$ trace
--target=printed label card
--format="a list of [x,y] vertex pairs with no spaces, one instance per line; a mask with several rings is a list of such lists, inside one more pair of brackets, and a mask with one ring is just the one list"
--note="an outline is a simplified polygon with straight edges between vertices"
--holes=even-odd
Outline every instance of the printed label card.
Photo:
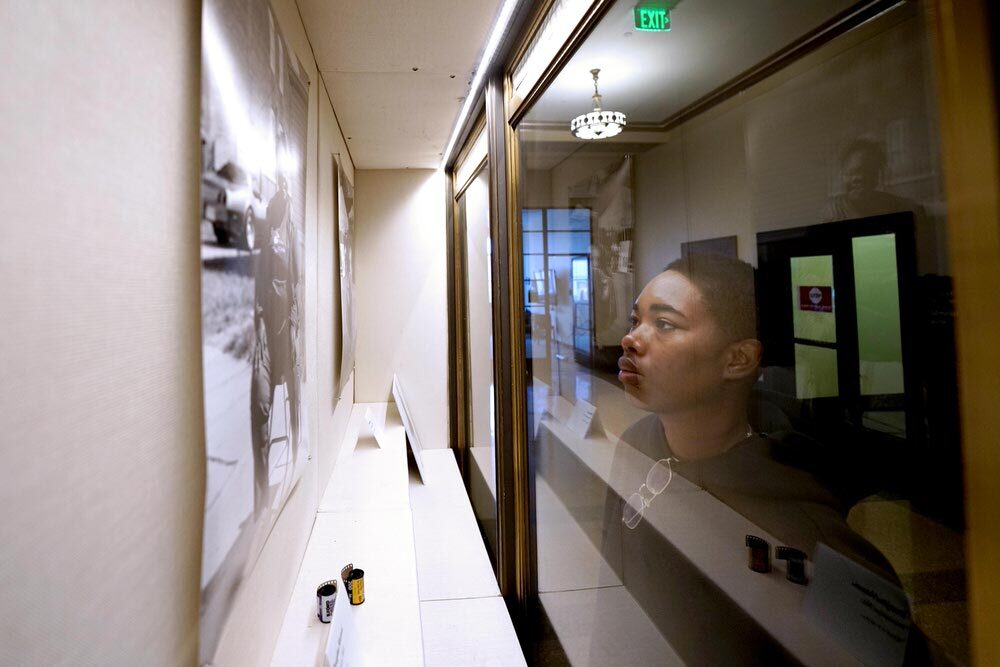
[[596,407],[590,403],[579,398],[576,403],[572,414],[566,425],[573,433],[582,439],[585,439],[593,435],[603,434],[603,430],[601,429]]
[[382,425],[377,420],[371,408],[369,406],[365,411],[365,420],[372,435],[375,439],[380,448],[385,448],[384,437],[384,431]]
[[835,639],[863,663],[873,667],[891,666],[898,667],[903,662],[911,620],[908,600],[902,589],[824,544],[819,544],[816,551],[814,576],[808,587],[802,610],[809,621]]

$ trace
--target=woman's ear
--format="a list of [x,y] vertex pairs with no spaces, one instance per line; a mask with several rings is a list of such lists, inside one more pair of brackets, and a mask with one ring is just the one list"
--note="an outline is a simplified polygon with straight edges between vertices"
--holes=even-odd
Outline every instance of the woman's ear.
[[726,365],[724,371],[724,379],[741,380],[750,377],[755,378],[760,366],[762,354],[762,346],[759,340],[753,339],[744,339],[731,344],[727,350]]

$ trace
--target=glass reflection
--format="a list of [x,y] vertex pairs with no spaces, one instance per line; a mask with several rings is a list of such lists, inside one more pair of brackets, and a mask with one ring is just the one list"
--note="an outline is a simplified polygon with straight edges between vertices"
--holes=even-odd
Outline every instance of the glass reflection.
[[[671,10],[673,30],[666,34],[625,34],[633,4],[617,2],[518,126],[523,263],[532,421],[529,437],[537,552],[537,605],[545,632],[533,658],[540,664],[947,664],[968,662],[960,434],[958,430],[951,284],[934,99],[921,2],[901,3],[698,116],[662,130],[673,114],[847,8],[849,2],[793,3],[763,31],[749,24],[737,40],[710,3],[688,0]],[[601,87],[629,116],[630,128],[607,142],[578,142],[562,126],[578,112],[568,102],[593,67],[602,67]],[[769,543],[770,573],[748,569],[747,535]],[[778,556],[805,554],[804,583]],[[707,48],[726,52],[714,61],[696,60]]]
[[458,200],[458,224],[464,228],[465,247],[464,251],[466,292],[466,346],[468,361],[468,395],[471,431],[469,436],[470,474],[470,496],[475,513],[486,538],[488,550],[495,564],[497,544],[494,387],[493,370],[493,326],[488,174],[484,167],[469,184]]

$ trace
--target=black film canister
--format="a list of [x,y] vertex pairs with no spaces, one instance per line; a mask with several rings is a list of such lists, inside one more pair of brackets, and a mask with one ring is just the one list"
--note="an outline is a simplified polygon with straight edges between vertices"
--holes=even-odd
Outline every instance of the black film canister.
[[748,567],[753,571],[760,573],[767,573],[771,571],[770,556],[770,546],[768,542],[762,538],[754,535],[746,535],[746,545],[749,551],[749,558]]
[[775,555],[777,559],[786,561],[786,578],[794,583],[805,585],[807,582],[805,571],[805,564],[806,554],[800,550],[785,546],[778,546],[775,551]]
[[336,601],[337,589],[337,580],[330,580],[321,584],[317,589],[318,613],[318,617],[321,622],[326,623],[331,622]]

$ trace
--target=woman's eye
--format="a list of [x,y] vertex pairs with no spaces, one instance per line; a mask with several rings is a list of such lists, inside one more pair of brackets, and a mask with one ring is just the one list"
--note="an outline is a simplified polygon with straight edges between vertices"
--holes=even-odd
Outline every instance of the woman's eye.
[[667,331],[671,330],[675,328],[673,324],[666,320],[662,319],[658,319],[655,323],[656,328],[661,331]]

